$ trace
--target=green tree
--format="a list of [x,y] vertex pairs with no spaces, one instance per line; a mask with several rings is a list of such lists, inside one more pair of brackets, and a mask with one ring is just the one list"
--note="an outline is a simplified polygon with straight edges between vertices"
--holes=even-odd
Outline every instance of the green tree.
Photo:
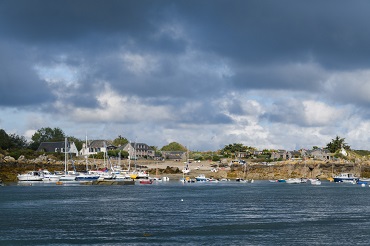
[[32,141],[30,145],[30,148],[36,150],[42,141],[43,142],[55,142],[64,141],[65,137],[66,137],[63,131],[59,128],[55,128],[45,127],[46,128],[42,128],[36,131],[32,137],[31,136]]
[[23,149],[27,147],[28,145],[27,141],[23,136],[19,136],[16,134],[12,134],[8,135],[3,129],[0,129],[0,148],[4,150],[9,149]]
[[120,134],[116,139],[113,140],[113,145],[116,146],[124,146],[128,143],[130,142],[126,139],[127,138],[121,136]]
[[233,155],[238,152],[249,152],[251,153],[256,149],[252,147],[244,146],[243,144],[239,143],[234,143],[232,144],[226,145],[221,151],[221,153],[223,156],[230,157]]
[[20,136],[16,134],[10,134],[9,137],[11,144],[11,148],[24,149],[27,147],[28,147],[28,143],[24,136]]
[[341,138],[338,136],[337,135],[335,139],[331,139],[333,140],[327,144],[327,148],[331,153],[335,153],[336,151],[341,150],[342,147],[347,150],[351,149],[350,148],[350,146],[345,143],[345,138]]
[[171,143],[167,145],[162,147],[161,150],[164,151],[187,151],[186,147],[185,147],[182,145],[176,142],[171,142]]
[[10,140],[9,135],[4,131],[6,130],[0,129],[0,148],[4,150],[10,148]]
[[217,162],[221,160],[220,156],[216,155],[213,155],[212,157],[212,161]]

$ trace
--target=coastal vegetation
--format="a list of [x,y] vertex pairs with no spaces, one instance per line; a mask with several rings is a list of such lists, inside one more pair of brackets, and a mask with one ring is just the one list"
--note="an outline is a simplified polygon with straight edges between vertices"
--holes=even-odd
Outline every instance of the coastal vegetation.
[[[248,173],[255,178],[265,178],[278,177],[286,175],[300,175],[307,171],[307,165],[310,165],[309,170],[316,170],[314,175],[319,175],[323,172],[338,170],[344,171],[354,167],[354,164],[359,164],[363,166],[357,171],[365,175],[370,176],[369,162],[370,151],[366,150],[352,150],[342,137],[336,136],[331,142],[327,143],[325,150],[314,145],[310,153],[314,151],[323,151],[330,152],[330,159],[320,158],[312,154],[303,155],[303,151],[293,151],[289,158],[283,156],[289,152],[280,155],[276,155],[282,150],[266,149],[260,150],[251,146],[246,146],[240,143],[225,144],[224,148],[214,151],[191,151],[185,146],[176,142],[172,142],[160,148],[156,146],[149,147],[156,152],[156,156],[160,156],[162,152],[170,151],[187,152],[187,158],[196,161],[207,161],[212,168],[221,168],[226,167],[232,162],[231,168],[225,176],[231,177],[240,175],[241,170],[240,161],[249,165]],[[86,140],[82,140],[72,136],[67,136],[62,129],[46,127],[36,131],[28,143],[25,137],[14,134],[8,134],[2,129],[0,129],[0,178],[13,180],[16,173],[24,169],[47,168],[51,170],[59,170],[64,160],[64,154],[59,152],[47,153],[36,151],[41,142],[56,142],[64,141],[65,137],[74,142],[79,151]],[[128,159],[129,155],[128,151],[117,149],[108,150],[108,156],[116,158]],[[123,146],[129,143],[128,139],[120,135],[110,142],[115,146]],[[99,153],[89,156],[94,162],[104,158],[104,152]],[[76,158],[77,160],[76,164],[84,168],[84,160]],[[160,172],[178,172],[178,170],[173,171],[172,167],[168,167],[166,171],[162,170]],[[294,166],[288,166],[294,164]]]

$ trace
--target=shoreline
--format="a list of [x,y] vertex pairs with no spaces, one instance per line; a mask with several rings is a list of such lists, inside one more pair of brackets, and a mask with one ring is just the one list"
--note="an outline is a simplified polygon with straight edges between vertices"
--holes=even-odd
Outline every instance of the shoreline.
[[[318,177],[321,179],[326,179],[331,177],[335,174],[344,173],[353,173],[357,176],[362,177],[370,177],[370,163],[364,162],[355,164],[351,163],[329,162],[309,161],[305,162],[301,161],[285,161],[265,164],[248,162],[245,168],[240,165],[232,167],[228,166],[217,168],[217,172],[211,172],[213,168],[218,166],[219,163],[207,161],[189,163],[190,173],[183,176],[194,178],[200,174],[204,174],[208,178],[212,177],[218,179],[225,178],[232,179],[241,178],[259,180],[270,180],[293,178],[313,178]],[[64,162],[60,161],[56,161],[52,163],[46,162],[17,162],[0,163],[0,179],[4,182],[12,182],[17,181],[17,174],[23,173],[27,171],[46,169],[52,172],[64,170]],[[150,172],[150,177],[162,177],[166,176],[172,179],[179,179],[183,177],[182,170],[187,163],[176,161],[167,161],[139,160],[135,163],[139,170]],[[86,170],[86,165],[84,160],[78,160],[75,162],[76,170],[81,172]],[[97,167],[104,168],[102,160],[95,160]],[[120,162],[123,169],[127,168],[127,159]],[[117,165],[119,162],[113,159],[112,166]],[[131,162],[131,171],[134,166]],[[71,165],[69,164],[69,170],[71,170]],[[90,165],[93,163],[89,160]]]

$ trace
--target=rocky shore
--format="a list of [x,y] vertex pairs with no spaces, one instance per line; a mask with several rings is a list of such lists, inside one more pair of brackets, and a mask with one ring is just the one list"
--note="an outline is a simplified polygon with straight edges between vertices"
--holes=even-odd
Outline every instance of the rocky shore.
[[[204,174],[208,177],[234,179],[240,177],[244,177],[248,179],[262,180],[286,178],[305,177],[311,178],[316,177],[323,179],[330,178],[334,174],[345,172],[349,172],[362,177],[370,177],[370,162],[351,163],[343,162],[328,162],[308,160],[309,161],[286,161],[270,163],[258,163],[248,162],[246,168],[240,165],[230,166],[226,164],[231,160],[223,160],[224,165],[208,161],[196,162],[190,164],[191,171],[188,177],[193,178],[200,174]],[[52,172],[64,170],[64,161],[56,160],[50,156],[42,155],[35,159],[31,160],[27,160],[22,156],[16,160],[8,156],[0,156],[0,180],[7,182],[12,182],[17,181],[17,174],[32,170],[46,169]],[[178,179],[182,177],[181,171],[184,166],[184,162],[167,161],[137,160],[136,163],[130,162],[131,168],[135,166],[138,169],[149,172],[151,176],[167,176],[173,179]],[[89,159],[88,162],[89,169],[103,168],[109,165],[116,165],[120,164],[123,168],[127,168],[129,164],[127,160],[117,161],[111,161],[111,164],[104,163],[104,160],[95,160]],[[86,171],[86,160],[82,158],[73,161],[77,171]],[[69,163],[69,170],[71,170],[71,163]]]

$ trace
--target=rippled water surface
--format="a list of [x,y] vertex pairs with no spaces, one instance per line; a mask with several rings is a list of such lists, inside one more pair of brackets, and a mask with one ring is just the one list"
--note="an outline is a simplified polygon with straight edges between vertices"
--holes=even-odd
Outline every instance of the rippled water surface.
[[309,184],[295,184],[273,183],[266,181],[257,181],[252,184],[242,184],[231,181],[223,183],[183,184],[174,181],[160,184],[125,186],[40,186],[23,186],[15,185],[0,187],[0,245],[349,245],[370,245],[370,187],[361,187],[357,185],[323,182],[322,186],[313,186]]

